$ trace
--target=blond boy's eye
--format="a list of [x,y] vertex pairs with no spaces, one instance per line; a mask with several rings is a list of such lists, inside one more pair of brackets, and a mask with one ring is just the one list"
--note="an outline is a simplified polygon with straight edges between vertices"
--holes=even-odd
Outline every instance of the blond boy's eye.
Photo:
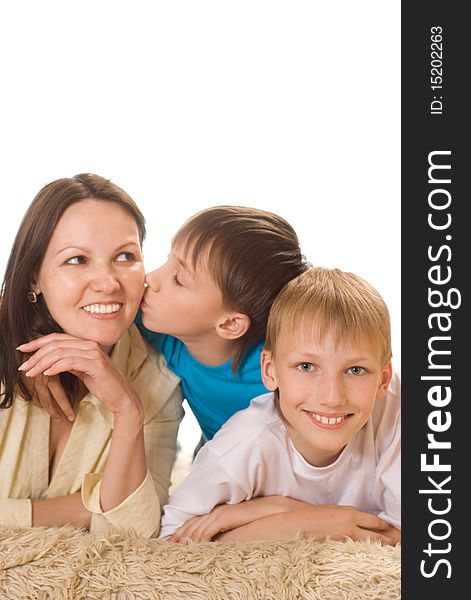
[[365,373],[366,371],[363,367],[355,366],[353,367],[352,367],[348,370],[354,375],[361,375]]
[[310,372],[313,368],[313,367],[312,363],[304,362],[302,363],[300,363],[297,367],[299,371],[304,372]]

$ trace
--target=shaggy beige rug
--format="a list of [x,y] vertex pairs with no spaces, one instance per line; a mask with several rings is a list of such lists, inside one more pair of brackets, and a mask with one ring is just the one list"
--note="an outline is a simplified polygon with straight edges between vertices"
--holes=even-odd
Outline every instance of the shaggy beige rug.
[[180,546],[155,539],[147,540],[117,533],[106,539],[68,527],[62,528],[35,528],[27,530],[0,529],[0,600],[38,599],[77,600],[177,599],[186,600],[278,600],[311,599],[327,600],[400,599],[400,547],[392,548],[373,543],[297,540],[275,543],[211,543]]

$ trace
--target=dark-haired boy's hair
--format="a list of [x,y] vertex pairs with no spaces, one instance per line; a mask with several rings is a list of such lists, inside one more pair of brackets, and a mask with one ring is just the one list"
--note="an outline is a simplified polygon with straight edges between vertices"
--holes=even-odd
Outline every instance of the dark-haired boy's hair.
[[207,257],[209,271],[221,291],[224,307],[247,315],[250,319],[250,328],[240,340],[238,352],[233,362],[233,371],[236,371],[247,351],[265,339],[268,316],[273,301],[283,286],[308,268],[305,258],[301,252],[297,235],[289,223],[279,215],[266,211],[248,207],[223,205],[209,208],[194,215],[175,234],[172,244],[182,248],[185,253],[189,253],[194,268],[203,256]]

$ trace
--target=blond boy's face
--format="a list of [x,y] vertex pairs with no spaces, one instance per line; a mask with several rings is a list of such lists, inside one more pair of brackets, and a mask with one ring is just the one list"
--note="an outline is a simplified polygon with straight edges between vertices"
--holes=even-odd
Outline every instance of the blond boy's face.
[[370,418],[376,400],[385,396],[391,376],[391,363],[383,365],[376,347],[366,338],[358,340],[348,340],[337,343],[334,334],[328,333],[321,342],[313,335],[304,335],[302,331],[283,334],[278,338],[275,357],[265,350],[262,355],[262,375],[265,386],[272,391],[278,389],[280,409],[286,422],[289,433],[295,447],[310,464],[322,467],[334,462],[348,442],[357,434]]
[[178,247],[173,247],[168,259],[160,268],[146,275],[147,286],[144,296],[142,306],[142,317],[143,323],[148,329],[161,333],[172,335],[187,342],[205,335],[214,330],[216,324],[223,314],[222,295],[217,285],[206,267],[206,263],[203,259],[193,268],[189,257]]

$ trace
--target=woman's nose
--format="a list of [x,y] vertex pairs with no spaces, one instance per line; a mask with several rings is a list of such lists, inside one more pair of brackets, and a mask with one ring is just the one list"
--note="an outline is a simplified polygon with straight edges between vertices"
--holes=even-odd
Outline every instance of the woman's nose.
[[95,276],[91,283],[91,287],[94,291],[99,292],[110,295],[120,289],[120,283],[117,277],[109,270],[103,270]]

